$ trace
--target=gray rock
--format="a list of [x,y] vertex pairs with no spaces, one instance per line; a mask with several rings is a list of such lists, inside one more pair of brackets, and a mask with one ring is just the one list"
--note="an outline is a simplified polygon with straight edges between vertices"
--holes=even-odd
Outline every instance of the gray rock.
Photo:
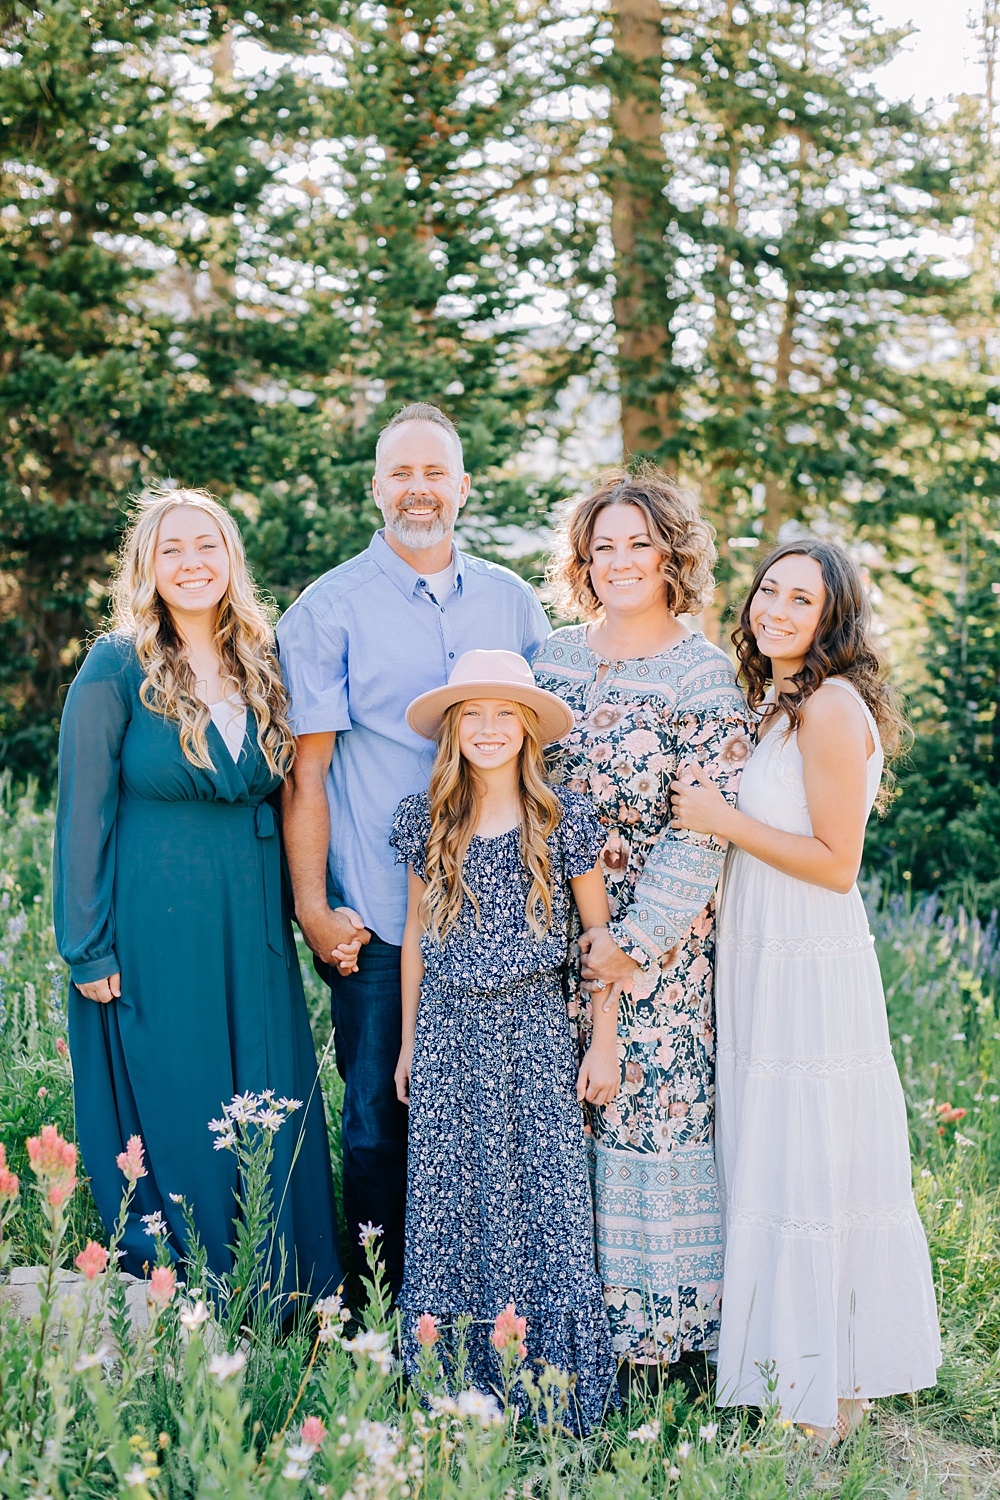
[[[41,1295],[40,1285],[46,1274],[46,1267],[15,1267],[10,1270],[8,1280],[0,1286],[0,1304],[7,1304],[22,1320],[27,1321],[39,1315]],[[61,1269],[57,1274],[53,1334],[62,1333],[65,1316],[81,1315],[83,1310],[85,1279],[81,1273]],[[146,1328],[149,1321],[149,1307],[146,1294],[147,1283],[127,1273],[122,1273],[121,1279],[125,1288],[126,1303],[136,1332]],[[106,1311],[100,1325],[102,1332],[109,1327]],[[92,1295],[99,1296],[101,1277]]]

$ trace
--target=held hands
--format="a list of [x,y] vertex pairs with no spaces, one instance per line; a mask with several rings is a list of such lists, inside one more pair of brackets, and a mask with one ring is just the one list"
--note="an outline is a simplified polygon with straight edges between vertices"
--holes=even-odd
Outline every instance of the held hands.
[[350,937],[339,943],[331,952],[332,960],[342,976],[358,972],[357,957],[361,946],[369,942],[371,934],[365,927],[359,915],[347,906],[336,908],[334,914],[341,917],[350,924]]
[[697,785],[679,781],[671,781],[672,813],[670,827],[723,838],[727,837],[725,829],[732,810],[720,791],[701,766],[694,762],[689,768]]
[[319,912],[296,915],[301,930],[311,951],[324,962],[336,967],[342,976],[358,971],[357,957],[361,946],[368,943],[371,935],[356,912],[345,906],[332,909],[325,905]]
[[107,1004],[121,996],[121,973],[114,973],[110,977],[75,986],[83,997],[101,1004]]

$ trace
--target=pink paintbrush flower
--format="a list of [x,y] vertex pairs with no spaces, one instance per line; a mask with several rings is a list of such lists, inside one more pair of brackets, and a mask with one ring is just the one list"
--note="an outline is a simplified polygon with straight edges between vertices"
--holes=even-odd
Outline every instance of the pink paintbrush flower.
[[127,1149],[116,1157],[116,1162],[119,1168],[130,1183],[135,1183],[138,1179],[147,1175],[143,1162],[144,1150],[141,1138],[137,1134],[129,1137]]
[[527,1330],[527,1318],[516,1316],[514,1302],[509,1302],[503,1311],[496,1316],[494,1329],[490,1336],[493,1346],[500,1352],[516,1347],[519,1357],[524,1358],[527,1353],[527,1348],[523,1341]]
[[0,1143],[0,1206],[17,1198],[19,1191],[19,1179],[17,1175],[8,1169],[6,1162],[5,1149],[2,1143]]
[[175,1271],[171,1267],[157,1266],[152,1271],[147,1292],[149,1300],[161,1309],[167,1307],[173,1299],[176,1285]]
[[416,1338],[423,1347],[430,1347],[438,1340],[438,1321],[436,1317],[428,1313],[424,1313],[419,1318],[416,1331]]
[[29,1138],[26,1144],[30,1162],[35,1173],[48,1187],[46,1198],[51,1207],[60,1208],[69,1198],[76,1186],[76,1175],[77,1151],[74,1145],[64,1140],[55,1126],[47,1125],[42,1128],[39,1136]]
[[106,1268],[109,1256],[108,1250],[89,1239],[84,1250],[77,1255],[74,1263],[88,1281],[94,1281],[98,1275],[102,1274]]
[[302,1423],[300,1438],[302,1443],[316,1449],[321,1446],[327,1435],[325,1427],[321,1419],[316,1416],[309,1416]]

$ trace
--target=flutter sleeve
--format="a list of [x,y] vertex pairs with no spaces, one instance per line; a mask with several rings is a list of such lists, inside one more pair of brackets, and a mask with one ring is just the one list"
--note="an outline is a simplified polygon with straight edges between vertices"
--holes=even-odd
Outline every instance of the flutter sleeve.
[[[725,858],[726,844],[713,836],[672,828],[666,822],[652,846],[635,888],[632,902],[619,919],[609,924],[609,932],[619,947],[643,967],[656,963],[681,941],[713,895]],[[735,806],[741,773],[752,747],[748,709],[728,663],[712,660],[695,668],[682,686],[671,722],[678,759],[676,780],[693,781],[692,766],[700,765],[731,804]]]
[[121,972],[115,948],[114,890],[121,745],[131,716],[131,696],[123,674],[132,648],[120,639],[105,637],[96,642],[70,688],[61,720],[58,767],[58,790],[53,871],[53,909],[57,945],[76,985],[88,983]]
[[596,864],[606,836],[588,797],[562,787],[554,789],[563,807],[563,816],[559,827],[567,878],[574,879],[591,871]]
[[414,794],[403,799],[397,809],[389,842],[396,852],[396,863],[409,865],[421,880],[425,880],[426,845],[429,832],[429,815],[426,794]]

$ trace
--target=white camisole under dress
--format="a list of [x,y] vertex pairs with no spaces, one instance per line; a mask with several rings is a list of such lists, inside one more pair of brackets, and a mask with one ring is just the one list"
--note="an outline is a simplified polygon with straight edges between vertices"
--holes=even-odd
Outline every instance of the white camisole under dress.
[[[790,877],[732,846],[727,857],[719,912],[716,981],[717,1025],[717,1162],[722,1195],[725,1256],[716,1400],[722,1405],[779,1403],[786,1418],[824,1428],[836,1424],[838,1399],[874,1398],[933,1386],[942,1355],[926,1237],[914,1203],[904,1097],[890,1044],[880,972],[860,892],[841,894]],[[769,826],[802,835],[812,835],[797,736],[776,725],[760,740],[744,770],[737,804],[743,813]],[[876,746],[866,768],[869,815],[878,789],[884,761],[875,721],[852,684],[830,678],[863,707]]]

